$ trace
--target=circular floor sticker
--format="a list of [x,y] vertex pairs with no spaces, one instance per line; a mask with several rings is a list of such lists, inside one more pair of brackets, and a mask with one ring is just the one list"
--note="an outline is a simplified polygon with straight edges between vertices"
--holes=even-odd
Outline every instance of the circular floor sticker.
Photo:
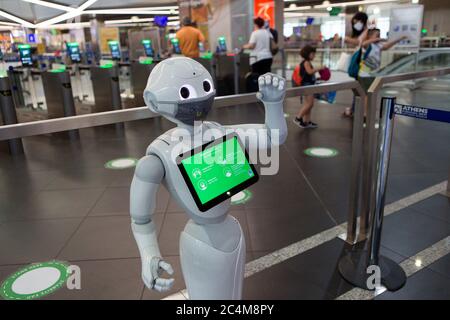
[[252,196],[252,193],[248,190],[244,190],[240,192],[231,197],[231,204],[234,205],[246,203]]
[[120,159],[116,159],[109,161],[105,164],[105,168],[110,169],[125,169],[133,167],[135,167],[138,161],[138,159],[132,158],[118,158]]
[[51,262],[35,263],[19,270],[6,279],[2,284],[0,288],[0,295],[7,300],[27,300],[39,298],[47,295],[61,288],[67,280],[69,276],[68,267],[67,263],[56,261],[49,261]]
[[318,147],[314,148],[309,148],[304,151],[306,155],[314,157],[324,158],[328,158],[336,156],[338,153],[339,152],[335,149],[329,148]]
[[288,113],[284,113],[284,117],[287,118],[289,118],[290,115]]

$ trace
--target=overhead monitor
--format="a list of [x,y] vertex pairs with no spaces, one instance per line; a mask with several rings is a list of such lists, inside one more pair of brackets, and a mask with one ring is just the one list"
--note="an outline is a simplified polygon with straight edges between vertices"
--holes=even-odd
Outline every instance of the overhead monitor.
[[176,54],[180,54],[182,53],[181,50],[179,43],[179,40],[176,38],[172,38],[171,41],[173,48],[173,52]]
[[20,58],[21,62],[23,66],[28,67],[32,66],[33,62],[32,63],[31,46],[28,44],[19,44],[18,47]]
[[218,52],[223,53],[227,52],[226,38],[222,36],[223,37],[219,37],[217,41],[217,50]]
[[81,61],[81,57],[78,43],[74,42],[70,42],[72,43],[67,43],[67,52],[69,56],[72,63],[80,63]]
[[108,44],[110,49],[111,55],[113,60],[120,60],[121,58],[120,45],[118,41],[108,41]]
[[144,47],[145,55],[148,57],[154,57],[154,49],[153,51],[152,41],[149,39],[144,39],[143,41],[142,39],[142,44]]

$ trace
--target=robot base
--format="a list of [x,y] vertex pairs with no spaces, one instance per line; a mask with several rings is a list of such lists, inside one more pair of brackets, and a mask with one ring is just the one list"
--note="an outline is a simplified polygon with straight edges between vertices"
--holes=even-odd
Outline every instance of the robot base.
[[199,225],[190,219],[180,237],[180,255],[182,270],[190,300],[237,300],[241,299],[245,264],[245,240],[241,227],[236,219],[228,215],[223,222],[216,224]]

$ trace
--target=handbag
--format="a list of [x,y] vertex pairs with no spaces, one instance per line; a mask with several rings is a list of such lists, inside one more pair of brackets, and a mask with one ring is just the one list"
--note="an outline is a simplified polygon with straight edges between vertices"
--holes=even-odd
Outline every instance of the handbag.
[[351,58],[352,55],[346,52],[343,52],[340,57],[337,63],[337,68],[335,69],[342,71],[347,72],[348,69],[350,64]]

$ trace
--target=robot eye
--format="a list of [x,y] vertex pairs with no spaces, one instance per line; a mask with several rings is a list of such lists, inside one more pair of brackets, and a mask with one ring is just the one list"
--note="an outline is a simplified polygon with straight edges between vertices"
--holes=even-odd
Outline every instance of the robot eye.
[[186,87],[182,87],[180,90],[180,94],[183,99],[185,99],[189,98],[190,92],[188,88]]
[[204,91],[208,93],[212,90],[212,86],[209,80],[204,80],[203,83],[203,87]]
[[194,87],[188,84],[183,84],[185,85],[182,85],[179,91],[179,95],[181,100],[184,100],[192,98],[197,98],[197,93]]

